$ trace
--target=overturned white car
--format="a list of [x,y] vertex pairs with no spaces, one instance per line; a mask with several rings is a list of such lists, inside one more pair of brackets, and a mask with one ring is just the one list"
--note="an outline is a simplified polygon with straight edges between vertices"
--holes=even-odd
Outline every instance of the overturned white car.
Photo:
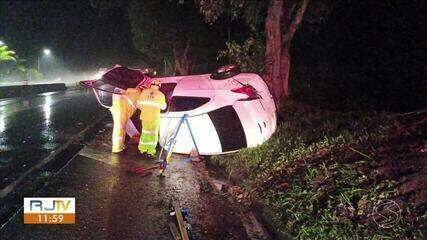
[[[168,107],[161,115],[160,136],[159,141],[160,145],[164,146],[182,118],[186,114],[191,129],[200,155],[214,155],[227,153],[248,147],[254,147],[268,140],[276,129],[276,109],[273,97],[270,93],[266,84],[259,75],[252,73],[239,73],[235,66],[231,65],[219,69],[213,74],[168,77],[158,78],[162,84],[160,89],[166,96]],[[184,124],[177,135],[173,152],[180,153],[188,153],[195,147],[188,126]],[[101,101],[108,100],[110,94],[103,93]],[[104,85],[97,88],[104,90],[110,88]],[[136,126],[140,125],[136,122]]]

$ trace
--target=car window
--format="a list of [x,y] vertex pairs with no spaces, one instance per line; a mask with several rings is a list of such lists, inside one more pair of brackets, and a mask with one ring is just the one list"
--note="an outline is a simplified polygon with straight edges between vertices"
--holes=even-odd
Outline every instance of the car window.
[[193,110],[205,104],[210,101],[210,98],[202,97],[198,97],[178,96],[174,96],[171,101],[169,111],[177,112],[184,111],[188,111]]
[[[169,106],[170,102],[174,89],[175,88],[177,84],[175,83],[162,83],[160,89],[159,89],[165,96],[167,106]],[[168,108],[165,108],[167,109],[161,111],[162,113],[166,112]]]

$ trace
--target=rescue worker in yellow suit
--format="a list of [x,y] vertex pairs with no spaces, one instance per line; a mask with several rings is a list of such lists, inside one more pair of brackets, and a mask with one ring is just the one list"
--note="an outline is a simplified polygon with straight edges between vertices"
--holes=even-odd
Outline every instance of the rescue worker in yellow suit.
[[129,88],[125,91],[118,91],[117,94],[113,94],[113,103],[111,108],[109,109],[112,115],[114,124],[113,128],[112,141],[112,152],[117,153],[122,152],[125,148],[126,125],[128,121],[134,113],[136,109],[135,105],[138,99],[141,91],[137,88]]
[[154,81],[149,88],[142,90],[137,101],[137,105],[141,112],[141,116],[140,116],[142,127],[140,139],[138,148],[141,153],[147,153],[153,157],[156,153],[156,148],[158,140],[160,121],[160,111],[166,109],[166,103],[164,94],[159,90],[161,84],[159,80],[154,80]]

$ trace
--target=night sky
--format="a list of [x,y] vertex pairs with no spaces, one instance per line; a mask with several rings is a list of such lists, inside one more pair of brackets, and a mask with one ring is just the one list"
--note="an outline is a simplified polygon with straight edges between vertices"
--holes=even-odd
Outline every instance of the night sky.
[[102,15],[92,8],[89,1],[81,0],[71,1],[0,1],[0,38],[8,45],[17,52],[20,57],[27,60],[27,65],[36,66],[37,56],[43,47],[49,47],[60,62],[62,66],[70,70],[88,70],[100,67],[110,66],[116,63],[131,65],[143,64],[138,58],[138,53],[133,45],[129,25],[124,12],[120,7]]

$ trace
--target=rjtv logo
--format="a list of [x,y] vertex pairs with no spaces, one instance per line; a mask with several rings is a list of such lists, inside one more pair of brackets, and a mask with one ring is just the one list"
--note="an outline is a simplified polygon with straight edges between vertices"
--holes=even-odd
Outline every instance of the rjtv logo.
[[75,198],[48,197],[44,197],[42,198],[24,198],[24,223],[27,224],[75,224]]

